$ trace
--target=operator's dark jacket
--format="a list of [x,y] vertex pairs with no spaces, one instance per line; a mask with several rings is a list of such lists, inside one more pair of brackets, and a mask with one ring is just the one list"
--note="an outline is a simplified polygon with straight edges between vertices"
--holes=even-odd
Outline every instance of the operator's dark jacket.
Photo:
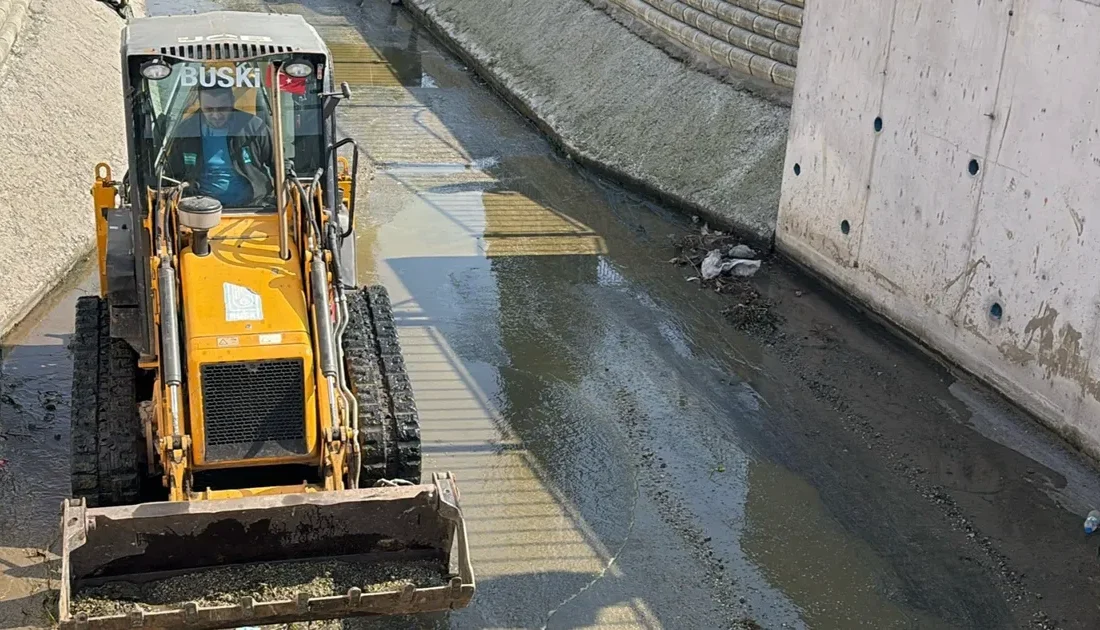
[[[234,110],[227,123],[227,141],[233,168],[248,181],[252,189],[252,206],[260,206],[271,202],[273,193],[271,171],[273,163],[271,131],[261,118],[240,110]],[[175,133],[175,139],[167,157],[168,176],[191,183],[190,193],[203,193],[197,187],[205,167],[202,132],[207,123],[203,119],[201,112],[197,112],[181,122]]]

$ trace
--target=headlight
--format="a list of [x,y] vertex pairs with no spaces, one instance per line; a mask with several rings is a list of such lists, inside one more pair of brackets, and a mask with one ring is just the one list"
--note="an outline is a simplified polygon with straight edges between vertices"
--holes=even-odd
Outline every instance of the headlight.
[[291,77],[302,78],[310,75],[313,71],[312,65],[310,63],[303,61],[293,61],[284,66],[284,72]]
[[141,73],[146,79],[153,80],[160,80],[168,77],[171,73],[171,68],[161,60],[152,60],[144,64],[141,68]]

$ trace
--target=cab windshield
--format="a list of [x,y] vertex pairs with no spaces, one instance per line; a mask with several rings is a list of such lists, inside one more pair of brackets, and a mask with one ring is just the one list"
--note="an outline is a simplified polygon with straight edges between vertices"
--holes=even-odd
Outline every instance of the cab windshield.
[[[142,138],[138,155],[146,184],[151,188],[176,182],[187,182],[186,196],[203,195],[218,198],[226,211],[270,212],[275,210],[273,106],[273,62],[287,62],[287,58],[274,56],[244,61],[176,61],[170,65],[171,72],[161,79],[140,78],[136,113]],[[320,81],[315,70],[300,79],[280,72],[280,101],[282,113],[282,143],[285,158],[300,177],[309,178],[322,164],[323,150]]]

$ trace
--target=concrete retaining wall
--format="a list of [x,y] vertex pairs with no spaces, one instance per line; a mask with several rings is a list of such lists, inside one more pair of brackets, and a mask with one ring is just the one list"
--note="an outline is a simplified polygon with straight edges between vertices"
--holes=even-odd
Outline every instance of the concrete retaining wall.
[[575,159],[706,218],[711,224],[736,229],[759,245],[770,248],[774,231],[789,110],[785,105],[734,87],[689,68],[583,0],[405,0],[404,4]]
[[1100,234],[1100,51],[1094,43],[1100,28],[1100,5],[1076,0],[1001,0],[947,3],[934,0],[838,0],[809,4],[805,14],[777,234],[777,247],[812,267],[943,354],[993,384],[1092,455],[1100,458],[1100,361],[1097,338],[1100,321],[1100,249],[1092,239]]
[[794,85],[803,4],[801,0],[602,0],[630,14],[678,45],[705,56],[729,69],[769,81],[779,86],[790,88]]
[[[105,6],[91,0],[31,0],[28,11],[27,0],[0,0],[0,60],[0,120],[4,121],[0,151],[0,279],[0,334],[5,333],[94,246],[94,223],[90,193],[94,165],[103,159],[112,162],[120,179],[125,168],[124,117],[122,105],[119,52],[121,19]],[[143,5],[138,3],[134,12],[141,13]]]

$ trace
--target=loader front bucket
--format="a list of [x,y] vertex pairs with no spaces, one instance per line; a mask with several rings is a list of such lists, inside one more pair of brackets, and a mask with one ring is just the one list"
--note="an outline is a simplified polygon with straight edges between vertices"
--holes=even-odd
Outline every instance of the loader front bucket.
[[[63,506],[59,622],[61,628],[121,629],[139,627],[205,629],[264,625],[353,617],[439,612],[468,606],[475,589],[464,522],[451,475],[435,475],[432,484],[182,502],[163,502],[90,509],[80,500],[67,500]],[[450,570],[452,545],[456,552],[455,571]]]

